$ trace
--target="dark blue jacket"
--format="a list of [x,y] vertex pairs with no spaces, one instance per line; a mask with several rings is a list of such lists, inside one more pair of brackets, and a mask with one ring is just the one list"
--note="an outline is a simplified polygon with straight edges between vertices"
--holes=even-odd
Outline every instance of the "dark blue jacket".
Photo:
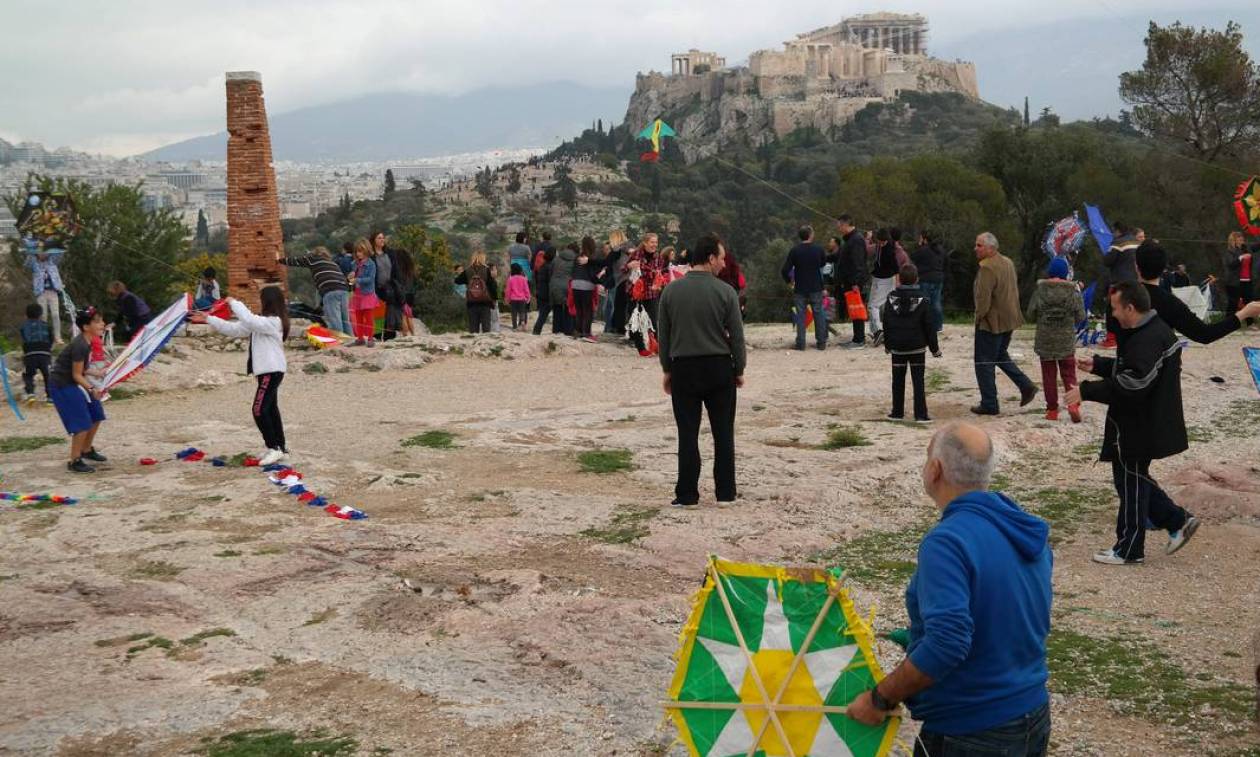
[[1050,625],[1052,552],[1048,544],[1048,523],[1027,513],[1003,494],[974,491],[958,497],[944,509],[939,523],[924,537],[919,550],[918,566],[905,594],[910,623],[909,659],[935,683],[907,701],[914,718],[923,721],[924,730],[956,736],[987,729],[1032,711],[1048,701],[1046,643]]
[[822,291],[823,283],[821,270],[825,263],[826,254],[822,247],[811,242],[802,242],[791,249],[781,271],[784,282],[794,281],[794,291],[799,294],[811,294]]

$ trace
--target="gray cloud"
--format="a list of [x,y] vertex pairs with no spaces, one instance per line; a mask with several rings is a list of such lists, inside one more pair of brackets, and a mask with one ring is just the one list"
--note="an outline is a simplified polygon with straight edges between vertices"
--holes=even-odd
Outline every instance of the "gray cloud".
[[[933,26],[933,46],[951,56],[983,60],[984,41],[991,34],[1018,35],[1019,30],[1074,19],[1084,22],[1145,14],[1173,18],[1196,7],[1183,0],[1063,0],[1052,5],[1026,0],[995,4],[985,0],[928,0],[843,9],[822,0],[781,3],[747,0],[658,0],[450,1],[347,0],[218,0],[214,3],[175,3],[150,0],[71,0],[59,4],[22,3],[5,11],[5,26],[24,31],[0,45],[0,101],[4,106],[0,135],[117,154],[129,154],[189,136],[222,129],[224,70],[261,70],[272,113],[370,92],[405,91],[457,93],[494,84],[506,85],[569,80],[591,85],[631,87],[635,71],[668,68],[668,53],[692,47],[720,50],[733,63],[759,48],[774,47],[798,32],[833,23],[849,13],[882,10],[925,13]],[[1254,0],[1222,0],[1220,21],[1249,16],[1260,26]],[[346,113],[347,118],[388,118],[388,113]],[[1045,53],[1029,38],[1029,55]]]

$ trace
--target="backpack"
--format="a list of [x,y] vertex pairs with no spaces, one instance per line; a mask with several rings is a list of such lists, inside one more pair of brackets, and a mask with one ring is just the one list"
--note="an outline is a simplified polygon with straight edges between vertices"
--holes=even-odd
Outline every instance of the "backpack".
[[466,301],[472,303],[479,303],[488,304],[492,302],[488,289],[485,277],[485,273],[474,273],[470,270],[467,277]]

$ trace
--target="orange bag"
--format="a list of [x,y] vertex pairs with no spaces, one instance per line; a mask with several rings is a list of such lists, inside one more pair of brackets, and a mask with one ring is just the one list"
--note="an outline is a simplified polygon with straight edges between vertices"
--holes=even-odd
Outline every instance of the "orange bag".
[[864,321],[868,320],[868,315],[866,307],[863,302],[860,291],[855,291],[849,288],[844,294],[849,319],[852,321]]

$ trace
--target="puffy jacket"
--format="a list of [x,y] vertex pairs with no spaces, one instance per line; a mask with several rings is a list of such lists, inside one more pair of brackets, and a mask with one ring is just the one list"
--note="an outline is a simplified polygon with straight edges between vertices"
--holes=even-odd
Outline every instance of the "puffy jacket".
[[1095,356],[1092,373],[1103,380],[1082,382],[1080,388],[1083,399],[1108,405],[1103,443],[1100,455],[1101,460],[1123,459],[1126,463],[1170,457],[1188,449],[1180,386],[1181,347],[1170,327],[1152,309],[1134,329],[1122,329],[1117,332],[1116,358]]
[[880,312],[884,333],[884,344],[886,352],[893,354],[917,354],[929,347],[934,354],[939,352],[936,332],[932,322],[928,300],[917,284],[899,286],[891,292]]
[[1077,326],[1086,316],[1082,298],[1074,282],[1062,279],[1046,279],[1038,281],[1026,311],[1027,320],[1037,323],[1033,351],[1043,360],[1059,360],[1074,357]]
[[[1140,244],[1136,239],[1126,237],[1115,241],[1102,257],[1106,272],[1103,279],[1108,286],[1123,281],[1135,281],[1139,279],[1136,264],[1136,251]],[[1107,287],[1100,287],[1100,291],[1105,291]]]
[[576,257],[576,253],[566,247],[556,252],[549,284],[549,301],[553,303],[562,303],[566,301],[569,282],[572,278]]

